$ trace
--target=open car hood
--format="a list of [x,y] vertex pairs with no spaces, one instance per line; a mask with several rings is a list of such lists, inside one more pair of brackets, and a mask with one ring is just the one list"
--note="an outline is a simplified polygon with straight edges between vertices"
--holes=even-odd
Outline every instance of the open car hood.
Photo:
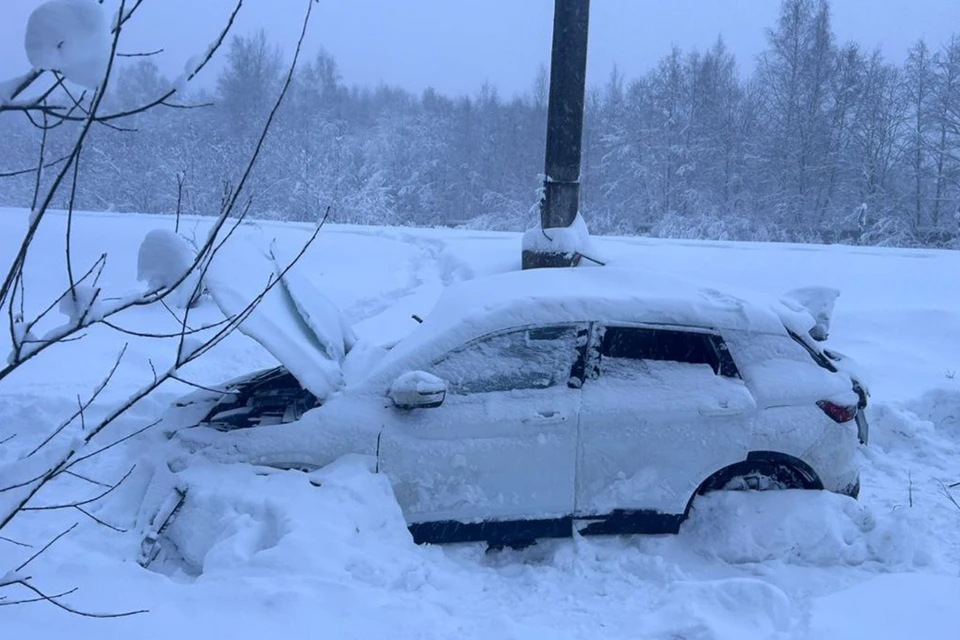
[[[259,343],[290,371],[301,385],[321,402],[343,386],[342,364],[346,353],[354,344],[352,332],[345,324],[337,307],[312,284],[301,261],[281,277],[282,272],[295,256],[279,255],[276,246],[271,246],[264,237],[255,235],[250,237],[233,237],[218,252],[205,276],[204,282],[211,296],[226,317],[234,317],[244,313],[262,294],[262,299],[239,326],[239,330]],[[264,290],[271,282],[272,286],[265,295]]]
[[839,290],[823,286],[809,286],[791,290],[784,294],[782,302],[793,310],[807,312],[815,324],[807,332],[815,341],[822,342],[828,339],[835,303],[840,294]]

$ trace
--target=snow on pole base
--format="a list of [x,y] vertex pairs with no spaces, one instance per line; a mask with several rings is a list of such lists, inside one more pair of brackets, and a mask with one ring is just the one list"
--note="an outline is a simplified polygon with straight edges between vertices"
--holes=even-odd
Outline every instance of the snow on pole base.
[[544,229],[538,226],[525,231],[522,241],[522,269],[573,267],[578,266],[583,255],[589,251],[590,235],[583,217],[578,213],[572,224],[568,227]]
[[24,43],[28,60],[35,69],[60,71],[68,81],[90,89],[96,89],[103,81],[111,54],[112,40],[109,26],[102,5],[92,0],[48,0],[34,10],[28,20]]

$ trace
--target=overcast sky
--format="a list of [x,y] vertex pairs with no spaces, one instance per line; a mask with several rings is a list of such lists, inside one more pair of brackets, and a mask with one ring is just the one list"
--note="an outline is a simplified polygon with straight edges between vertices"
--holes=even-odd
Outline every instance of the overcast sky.
[[[529,89],[539,65],[549,59],[553,0],[320,0],[310,34],[311,52],[322,46],[335,56],[347,84],[387,83],[418,91],[430,86],[451,94],[472,93],[487,80],[507,96]],[[685,49],[710,46],[721,34],[747,73],[766,42],[765,28],[775,25],[778,0],[592,0],[588,83],[602,84],[615,63],[629,79],[648,70],[674,43]],[[938,46],[960,29],[960,0],[833,0],[834,29],[840,41],[856,40],[868,48],[881,46],[891,60],[902,61],[907,48],[921,36]],[[166,74],[178,75],[188,57],[205,48],[234,4],[233,0],[147,0],[125,41],[124,50],[165,48],[166,53],[157,60]],[[249,33],[262,26],[274,40],[287,42],[291,52],[305,5],[304,0],[247,0],[235,33]],[[30,12],[42,0],[0,0],[0,79],[26,71],[27,66],[21,36]]]

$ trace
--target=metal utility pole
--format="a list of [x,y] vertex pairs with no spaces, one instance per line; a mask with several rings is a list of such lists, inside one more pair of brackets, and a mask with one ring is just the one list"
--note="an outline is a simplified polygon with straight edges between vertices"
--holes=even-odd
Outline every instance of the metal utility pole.
[[[544,197],[541,203],[541,228],[546,238],[550,236],[549,229],[563,229],[572,226],[579,209],[579,189],[589,17],[589,0],[555,0],[555,9],[551,64],[545,166]],[[522,257],[523,268],[560,267],[575,266],[580,256],[559,246],[549,249],[549,242],[530,245],[525,241]]]

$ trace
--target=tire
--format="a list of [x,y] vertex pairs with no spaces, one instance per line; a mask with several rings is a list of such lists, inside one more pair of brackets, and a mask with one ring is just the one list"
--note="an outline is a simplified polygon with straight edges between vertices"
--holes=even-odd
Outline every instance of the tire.
[[715,491],[762,491],[800,489],[810,489],[802,473],[794,467],[784,463],[761,462],[759,463],[746,463],[727,468],[719,472],[706,481],[697,494],[701,495]]

